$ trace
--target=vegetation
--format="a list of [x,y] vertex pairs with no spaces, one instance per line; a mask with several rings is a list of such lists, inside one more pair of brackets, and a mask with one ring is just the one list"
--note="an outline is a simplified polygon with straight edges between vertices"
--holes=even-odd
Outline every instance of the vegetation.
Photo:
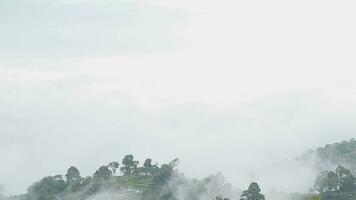
[[[226,183],[221,174],[213,175],[201,180],[195,180],[187,179],[184,175],[179,173],[175,168],[178,163],[177,159],[161,165],[153,164],[152,159],[148,158],[144,161],[142,165],[131,154],[125,156],[120,163],[115,161],[99,167],[92,176],[82,177],[79,169],[74,166],[69,167],[64,176],[62,175],[48,176],[33,184],[28,188],[27,193],[20,195],[6,198],[3,194],[3,188],[0,186],[0,200],[84,200],[113,199],[118,200],[122,199],[133,200],[206,200],[235,200],[239,198],[241,200],[265,200],[265,196],[261,192],[260,186],[256,182],[252,182],[249,186],[247,190],[240,192],[232,189],[231,184]],[[298,159],[304,161],[309,159],[313,156],[318,156],[317,161],[322,160],[318,164],[320,169],[326,168],[332,164],[339,164],[332,170],[321,170],[320,174],[316,177],[314,186],[308,193],[302,194],[295,193],[283,195],[282,200],[356,200],[356,178],[352,169],[356,169],[356,146],[356,141],[352,139],[341,143],[337,143],[313,150],[311,150]],[[340,162],[346,164],[341,166]]]
[[319,196],[323,199],[328,200],[351,200],[356,199],[356,179],[349,169],[347,169],[342,166],[338,166],[334,171],[324,171],[320,173],[316,180],[315,185],[315,190],[319,192]]
[[146,159],[144,165],[140,167],[138,166],[139,162],[134,160],[133,155],[126,155],[122,161],[120,170],[122,174],[117,176],[117,171],[120,165],[118,162],[111,162],[107,165],[102,166],[91,176],[85,178],[81,177],[80,172],[76,167],[72,166],[68,169],[64,177],[61,175],[49,176],[44,178],[30,186],[26,194],[13,197],[9,199],[24,200],[56,200],[60,199],[69,200],[75,200],[86,199],[103,191],[110,191],[115,192],[120,191],[124,191],[128,193],[136,194],[136,196],[147,196],[146,199],[153,199],[148,197],[152,197],[162,199],[159,195],[162,187],[174,173],[174,168],[179,160],[175,160],[167,164],[164,164],[159,167],[157,164],[152,165],[152,159]]
[[310,197],[309,200],[320,200],[320,197],[316,195],[314,195]]
[[[349,140],[338,143],[330,144],[325,145],[324,147],[320,147],[314,150],[310,150],[297,159],[302,161],[312,163],[316,169],[323,170],[331,166],[336,166],[341,165],[346,167],[351,170],[352,173],[356,174],[356,141],[354,138]],[[314,161],[317,160],[317,162]]]
[[[201,181],[195,180],[189,180],[175,170],[178,163],[178,158],[168,163],[160,165],[152,163],[152,159],[146,159],[141,167],[138,161],[135,160],[133,155],[126,155],[123,159],[121,163],[114,161],[106,165],[101,166],[94,172],[93,176],[83,178],[77,168],[73,166],[69,168],[64,176],[60,175],[48,176],[35,183],[29,187],[26,194],[6,198],[0,195],[0,200],[3,200],[2,197],[7,200],[72,200],[101,199],[107,200],[109,199],[146,200],[177,200],[176,195],[182,187],[189,185],[186,189],[184,198],[187,200],[194,200],[201,196],[205,197],[209,200],[213,199],[218,200],[230,200],[218,194],[219,191],[230,191],[230,185],[225,183],[220,174],[213,176],[209,176]],[[121,173],[117,173],[119,168]]]
[[241,196],[240,200],[265,200],[265,197],[259,192],[261,191],[259,186],[256,182],[252,182],[247,190],[243,191],[243,192]]

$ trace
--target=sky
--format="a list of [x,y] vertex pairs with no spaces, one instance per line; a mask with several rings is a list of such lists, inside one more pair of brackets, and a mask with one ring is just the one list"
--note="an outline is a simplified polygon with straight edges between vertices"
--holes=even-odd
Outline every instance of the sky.
[[[188,176],[200,178],[221,171],[229,182],[244,189],[250,181],[259,181],[264,190],[277,186],[286,191],[304,191],[312,185],[312,177],[300,166],[294,176],[287,172],[290,168],[281,162],[287,159],[291,160],[308,149],[355,137],[356,101],[355,56],[356,50],[355,1],[307,0],[291,1],[273,0],[269,1],[255,0],[250,1],[230,0],[213,1],[187,0],[1,0],[0,5],[0,155],[1,159],[0,184],[5,186],[7,195],[23,193],[30,184],[44,176],[62,174],[72,165],[78,166],[83,175],[91,175],[99,166],[114,160],[120,161],[124,155],[131,153],[141,161],[148,157],[161,163],[170,161],[177,157],[182,161],[178,168]],[[296,182],[285,181],[293,177]]]

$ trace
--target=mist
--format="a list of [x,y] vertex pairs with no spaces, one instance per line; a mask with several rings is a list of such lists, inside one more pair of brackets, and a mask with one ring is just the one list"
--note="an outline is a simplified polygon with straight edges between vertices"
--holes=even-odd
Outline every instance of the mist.
[[[170,183],[181,183],[175,194],[178,200],[184,199],[187,191],[193,188],[194,179],[202,180],[207,177],[221,173],[225,180],[219,185],[231,184],[231,192],[220,190],[212,194],[203,193],[201,199],[220,194],[234,199],[254,181],[258,182],[267,197],[283,192],[307,192],[313,185],[319,171],[308,164],[294,160],[308,150],[353,138],[356,128],[356,82],[354,78],[355,28],[350,25],[355,17],[355,3],[348,1],[338,4],[332,1],[266,2],[245,2],[225,0],[220,3],[200,0],[181,1],[139,0],[132,1],[58,0],[49,2],[34,0],[6,0],[0,3],[0,21],[5,29],[0,32],[0,146],[1,167],[0,184],[4,186],[4,195],[24,194],[28,187],[45,176],[63,174],[68,167],[75,166],[79,168],[83,176],[91,176],[99,166],[114,160],[120,161],[126,154],[134,154],[140,162],[149,157],[161,163],[166,163],[175,158],[179,158],[180,163],[177,169],[185,180],[172,179]],[[110,191],[104,190],[90,199],[128,199],[126,191]],[[135,196],[131,200],[141,199]]]
[[[189,177],[201,178],[217,172],[222,172],[228,181],[239,187],[245,187],[251,180],[260,181],[266,191],[278,186],[280,182],[285,182],[281,189],[287,191],[304,191],[311,187],[315,178],[312,174],[317,174],[307,168],[289,163],[310,148],[321,146],[329,142],[338,141],[352,137],[352,120],[336,124],[338,115],[327,115],[327,108],[316,108],[305,111],[299,108],[308,104],[301,102],[281,107],[279,102],[264,103],[257,106],[246,105],[243,111],[222,111],[210,110],[203,106],[184,105],[157,110],[149,110],[131,105],[119,106],[84,103],[52,102],[48,99],[45,106],[35,102],[42,102],[38,98],[24,102],[18,101],[14,99],[10,105],[2,108],[2,116],[7,122],[2,128],[6,134],[2,134],[1,154],[4,163],[12,163],[4,166],[1,175],[2,184],[6,185],[7,193],[21,193],[33,182],[48,174],[60,174],[71,165],[77,166],[85,175],[91,175],[99,164],[103,164],[113,160],[118,160],[128,153],[132,153],[142,160],[147,157],[151,157],[163,162],[175,157],[180,158],[179,169]],[[293,118],[286,121],[285,116],[289,114],[291,110],[295,110]],[[22,171],[13,166],[26,166]],[[337,135],[329,135],[331,131],[341,133]],[[267,109],[276,111],[267,115]],[[290,102],[290,97],[286,96],[284,100]],[[300,176],[309,177],[299,181]],[[18,112],[10,111],[15,107]],[[294,173],[289,172],[293,169]]]

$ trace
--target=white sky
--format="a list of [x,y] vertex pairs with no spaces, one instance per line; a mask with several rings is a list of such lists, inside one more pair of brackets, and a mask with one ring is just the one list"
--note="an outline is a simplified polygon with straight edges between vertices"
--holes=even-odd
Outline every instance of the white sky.
[[[268,180],[269,167],[285,158],[292,158],[309,148],[354,137],[356,104],[355,54],[356,50],[355,3],[351,1],[276,1],[265,1],[139,0],[135,1],[61,0],[50,1],[28,0],[5,0],[0,3],[0,22],[3,28],[0,32],[0,98],[0,155],[7,164],[0,172],[0,183],[6,186],[8,193],[24,192],[27,186],[42,176],[64,172],[70,165],[76,165],[87,175],[106,162],[120,159],[127,153],[134,153],[139,158],[151,157],[162,162],[179,157],[182,161],[180,170],[193,177],[201,177],[221,170],[235,186],[244,187],[249,180],[258,179],[266,189],[276,183]],[[303,190],[311,186],[309,180],[301,180],[282,189]],[[197,170],[198,165],[204,169]]]

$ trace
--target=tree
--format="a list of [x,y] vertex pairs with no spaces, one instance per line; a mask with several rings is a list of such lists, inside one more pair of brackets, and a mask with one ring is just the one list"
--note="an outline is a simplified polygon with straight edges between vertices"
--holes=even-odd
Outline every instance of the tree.
[[336,168],[336,169],[335,171],[338,177],[341,178],[345,177],[346,176],[352,176],[352,175],[351,171],[340,165]]
[[335,172],[331,171],[325,171],[320,173],[315,182],[315,189],[321,193],[321,194],[326,195],[328,194],[323,194],[325,192],[336,191],[340,193],[345,193],[352,192],[356,191],[356,178],[352,175],[351,171],[347,169],[342,166],[338,166],[335,170]]
[[109,166],[105,165],[107,166],[102,166],[94,173],[94,177],[101,178],[108,178],[112,175],[112,171],[110,169],[109,171]]
[[130,154],[125,156],[122,162],[123,167],[120,168],[120,171],[122,171],[124,175],[131,176],[129,175],[133,175],[133,171],[138,167],[136,166],[140,163],[139,162],[134,160],[134,158],[132,154]]
[[152,164],[152,160],[149,158],[147,158],[144,163],[143,166],[143,173],[146,175],[150,175],[151,173]]
[[175,159],[168,164],[162,164],[160,168],[159,168],[157,173],[155,173],[154,177],[154,181],[157,183],[163,184],[167,182],[172,175],[173,175],[174,169],[177,165],[179,161],[178,159]]
[[132,170],[132,174],[130,175],[138,176],[142,175],[144,172],[143,173],[144,169],[143,167],[137,167]]
[[345,192],[354,192],[356,189],[356,184],[355,186],[356,181],[354,176],[353,175],[349,175],[349,176],[342,177],[339,182],[339,185],[340,191]]
[[339,179],[338,184],[340,191],[345,192],[351,192],[356,190],[356,184],[355,186],[356,180],[356,178],[352,175],[351,171],[347,169],[342,166],[338,166],[335,171]]
[[256,182],[252,182],[249,187],[248,190],[243,191],[242,196],[241,194],[240,200],[265,200],[265,197],[259,192],[261,191],[259,186]]
[[109,165],[108,165],[112,172],[112,174],[116,174],[117,170],[119,167],[119,163],[115,161],[111,162],[110,161]]
[[67,170],[67,174],[65,175],[67,183],[70,184],[78,182],[81,180],[80,172],[79,171],[76,167],[72,166]]
[[65,190],[66,185],[61,175],[57,175],[55,176],[51,176],[43,178],[42,180],[36,183],[29,187],[28,192],[28,193],[31,197],[31,199],[42,200],[54,200],[58,198],[58,196],[56,196]]
[[159,166],[158,168],[157,164],[152,165],[154,164],[152,164],[152,159],[148,158],[147,158],[144,163],[143,165],[143,169],[142,170],[143,174],[147,176],[147,175],[150,176],[154,175],[158,170]]
[[338,189],[339,182],[339,178],[337,174],[335,172],[331,171],[324,171],[320,173],[315,182],[315,189],[320,192],[336,190]]

